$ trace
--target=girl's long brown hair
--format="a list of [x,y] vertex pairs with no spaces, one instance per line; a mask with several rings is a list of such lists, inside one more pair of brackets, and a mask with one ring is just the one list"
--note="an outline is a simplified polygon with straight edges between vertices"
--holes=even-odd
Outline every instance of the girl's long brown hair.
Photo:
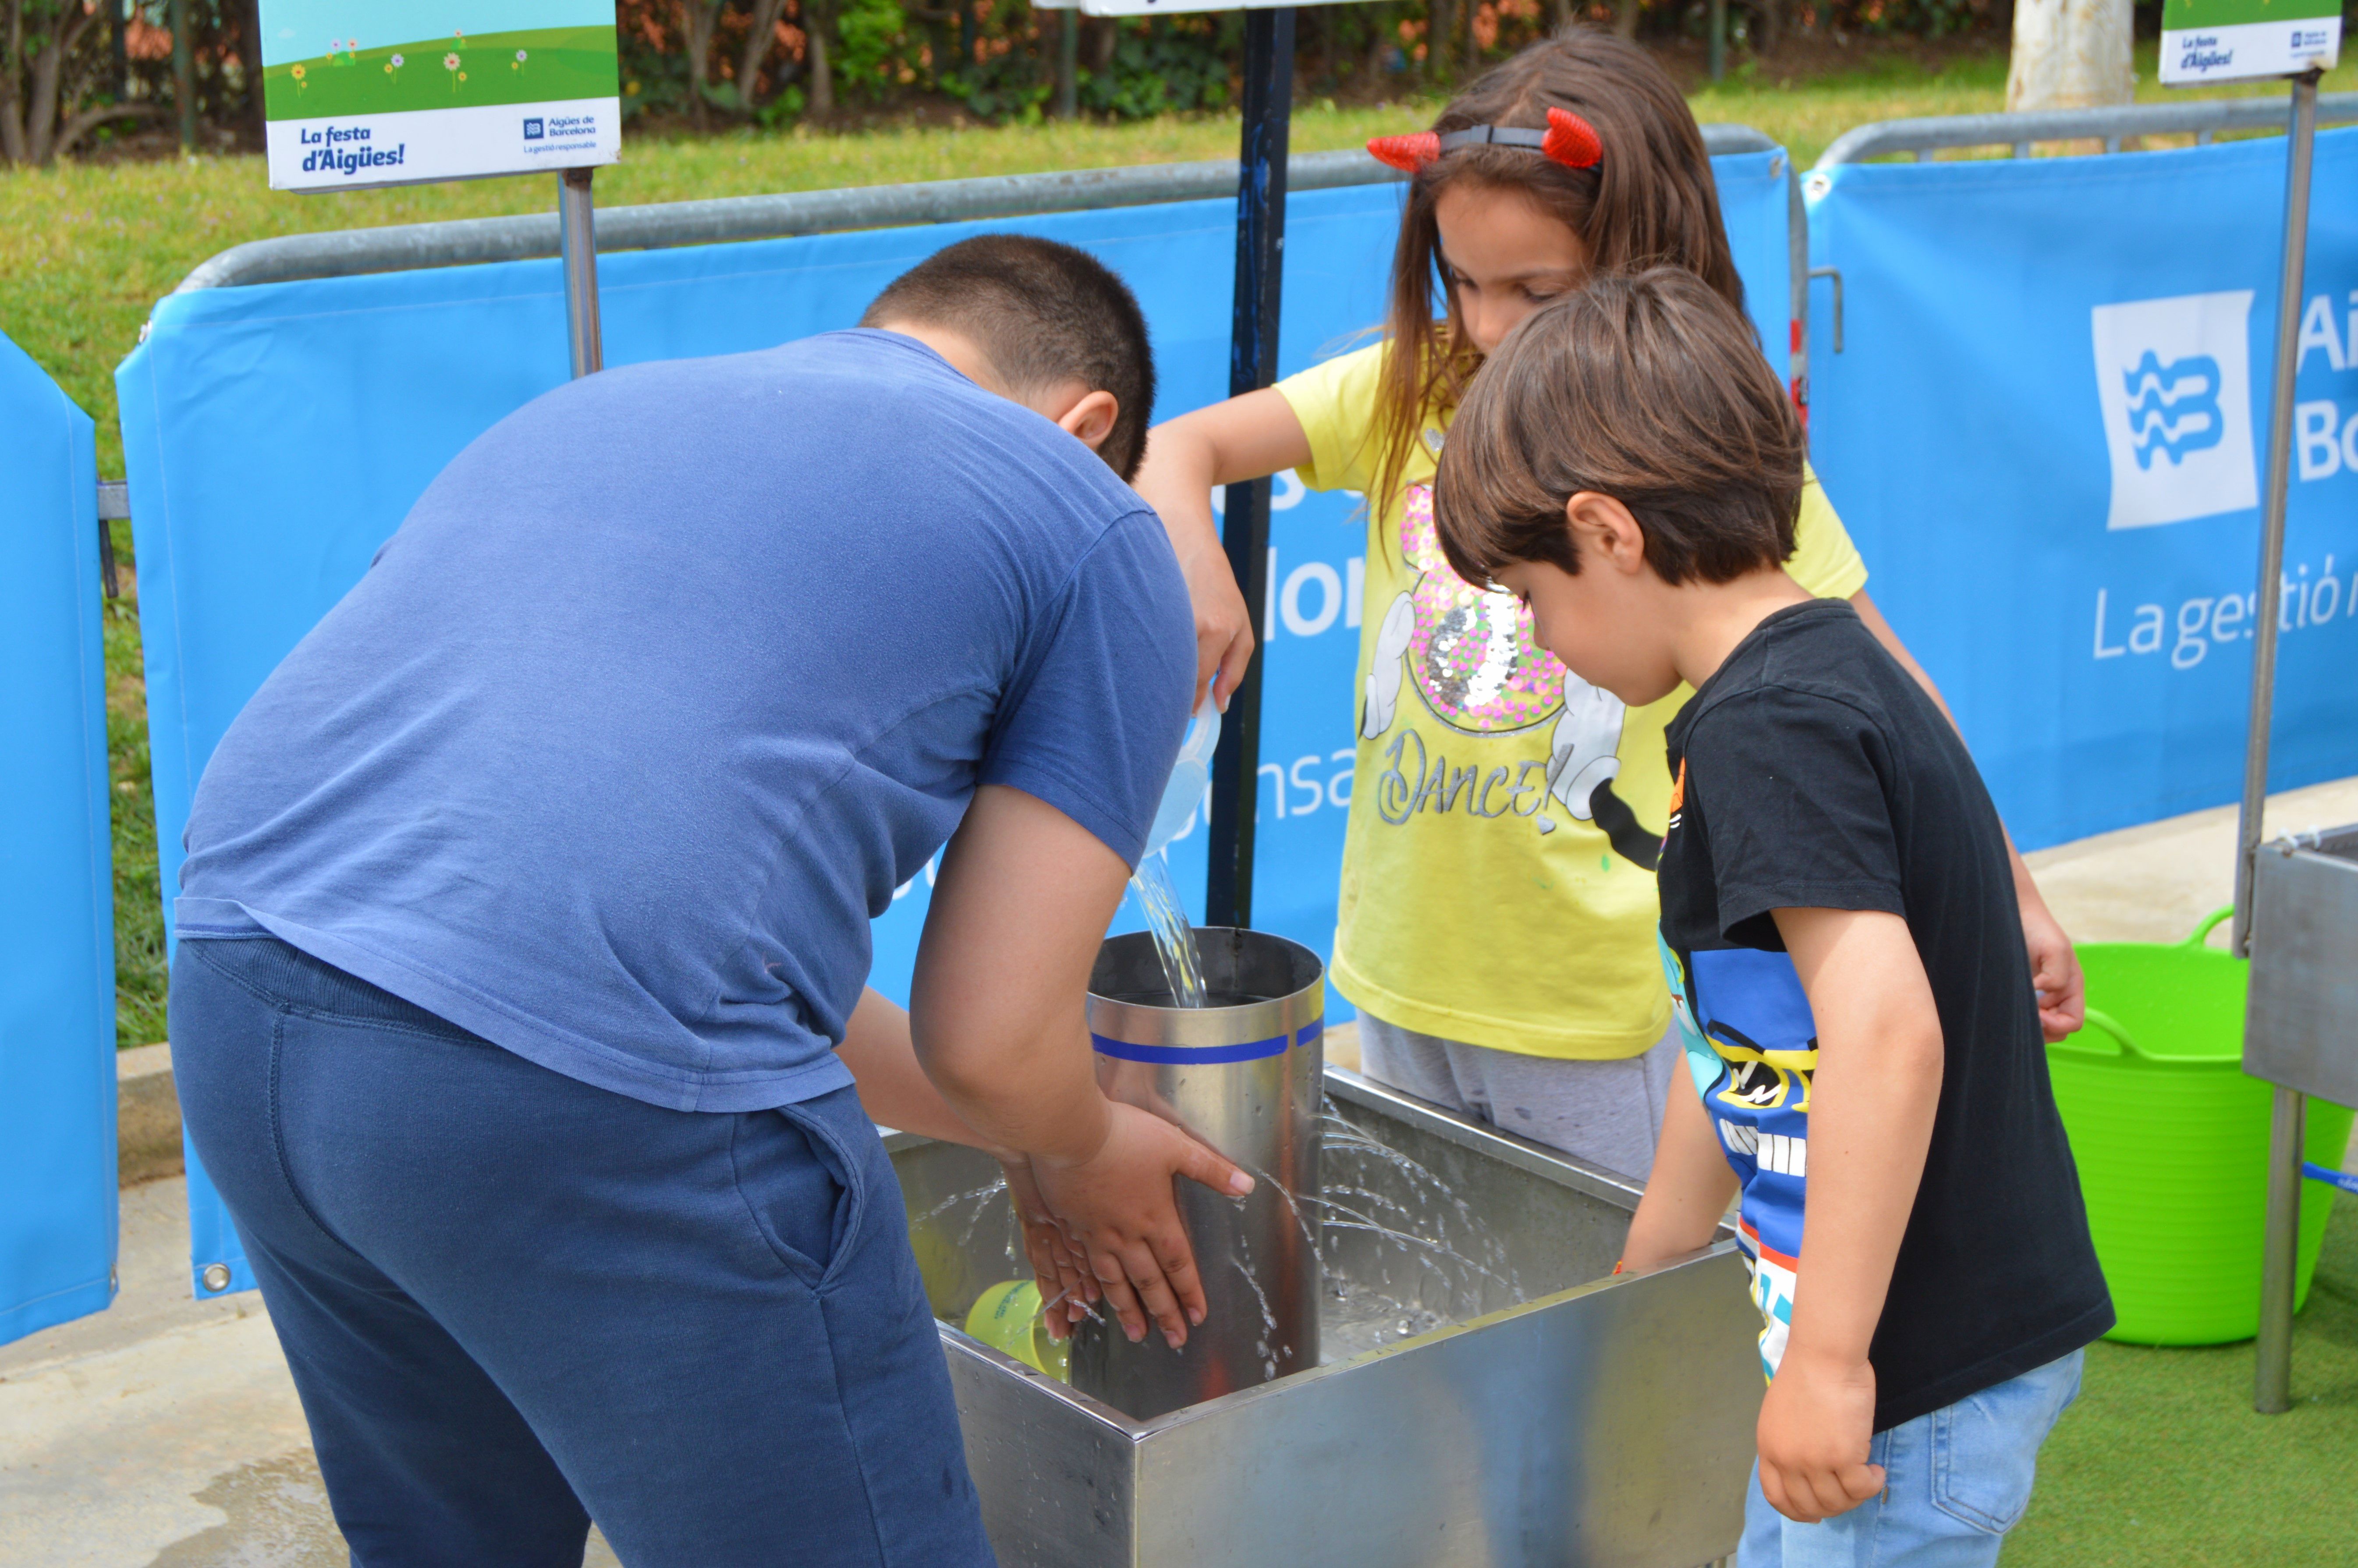
[[1595,273],[1626,273],[1662,264],[1690,270],[1741,310],[1744,292],[1725,239],[1710,165],[1696,122],[1674,83],[1648,52],[1609,33],[1577,24],[1526,49],[1455,96],[1431,126],[1437,134],[1486,124],[1545,130],[1549,107],[1561,107],[1585,118],[1598,135],[1604,155],[1596,168],[1574,170],[1527,148],[1474,145],[1446,153],[1411,179],[1393,264],[1386,331],[1387,350],[1376,417],[1377,483],[1369,501],[1380,509],[1401,482],[1426,408],[1456,406],[1483,358],[1465,338],[1454,288],[1443,286],[1446,317],[1436,321],[1433,295],[1441,261],[1435,207],[1442,190],[1459,179],[1520,191],[1578,234]]

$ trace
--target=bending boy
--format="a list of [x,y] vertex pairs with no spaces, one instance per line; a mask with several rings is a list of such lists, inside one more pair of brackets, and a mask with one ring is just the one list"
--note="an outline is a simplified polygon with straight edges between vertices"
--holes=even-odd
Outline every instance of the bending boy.
[[1660,862],[1661,945],[1688,1059],[1624,1262],[1650,1269],[1705,1244],[1738,1187],[1768,1386],[1740,1560],[1745,1568],[1874,1563],[1880,1568],[1989,1563],[2028,1500],[2038,1447],[2078,1388],[2082,1348],[2113,1325],[2068,1146],[2053,1103],[2005,837],[1974,763],[1943,713],[1842,601],[1812,599],[1787,575],[1804,454],[1801,429],[1746,320],[1686,271],[1599,280],[1527,321],[1476,380],[1441,461],[1436,503],[1443,548],[1467,581],[1495,581],[1530,604],[1541,642],[1583,676],[1636,708],[1690,682],[1695,691],[1666,732],[1674,792]]
[[[1174,1173],[1241,1193],[1250,1181],[1171,1126],[1098,1094],[1083,1013],[1087,975],[1171,770],[1189,704],[1194,654],[1186,592],[1161,523],[1123,482],[1141,451],[1154,380],[1142,317],[1120,279],[1079,251],[1037,240],[988,235],[943,251],[886,290],[864,328],[749,354],[610,370],[538,398],[478,438],[430,485],[366,576],[267,679],[217,747],[195,796],[180,896],[170,1022],[189,1133],[236,1218],[298,1389],[353,1563],[579,1566],[592,1517],[633,1565],[985,1564],[990,1558],[895,1179],[870,1119],[992,1147],[1029,1203],[1035,1257],[1071,1292],[1104,1292],[1130,1330],[1182,1339],[1204,1302],[1173,1200]],[[908,1013],[866,990],[871,920],[946,841]]]

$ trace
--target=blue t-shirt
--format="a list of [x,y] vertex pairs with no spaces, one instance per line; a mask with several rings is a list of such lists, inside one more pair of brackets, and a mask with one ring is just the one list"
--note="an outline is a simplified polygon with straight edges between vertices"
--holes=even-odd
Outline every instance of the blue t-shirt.
[[220,742],[195,793],[175,921],[181,940],[270,934],[555,1071],[661,1107],[719,1111],[769,1108],[849,1084],[834,1054],[871,964],[870,922],[948,838],[979,784],[1011,784],[1057,807],[1134,864],[1176,753],[1195,675],[1192,622],[1181,573],[1156,515],[1087,449],[1039,415],[980,389],[913,339],[870,330],[829,334],[757,353],[615,369],[545,395],[477,438],[428,488],[363,579],[267,679]]

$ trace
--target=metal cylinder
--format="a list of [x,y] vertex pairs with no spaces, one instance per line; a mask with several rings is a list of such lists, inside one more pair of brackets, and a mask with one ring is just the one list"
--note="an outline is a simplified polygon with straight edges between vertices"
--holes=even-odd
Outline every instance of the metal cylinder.
[[1316,1206],[1298,1199],[1318,1194],[1324,975],[1317,955],[1299,944],[1249,929],[1196,928],[1208,1006],[1176,1008],[1151,937],[1142,932],[1108,939],[1093,968],[1087,1009],[1100,1085],[1109,1097],[1163,1116],[1248,1170],[1259,1184],[1240,1202],[1182,1178],[1175,1193],[1205,1290],[1207,1315],[1175,1353],[1152,1327],[1141,1343],[1130,1344],[1110,1314],[1080,1326],[1070,1357],[1073,1386],[1141,1421],[1317,1365],[1320,1281]]

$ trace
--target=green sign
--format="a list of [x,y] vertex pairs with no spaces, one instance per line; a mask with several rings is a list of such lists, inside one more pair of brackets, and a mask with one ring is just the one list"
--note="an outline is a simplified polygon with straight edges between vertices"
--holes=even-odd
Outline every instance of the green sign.
[[2164,0],[2160,57],[2160,81],[2170,85],[2297,75],[2313,69],[2331,69],[2337,63],[2341,29],[2341,0]]
[[610,0],[265,0],[262,25],[268,162],[275,189],[322,189],[547,170],[614,162],[621,146],[615,22]]

